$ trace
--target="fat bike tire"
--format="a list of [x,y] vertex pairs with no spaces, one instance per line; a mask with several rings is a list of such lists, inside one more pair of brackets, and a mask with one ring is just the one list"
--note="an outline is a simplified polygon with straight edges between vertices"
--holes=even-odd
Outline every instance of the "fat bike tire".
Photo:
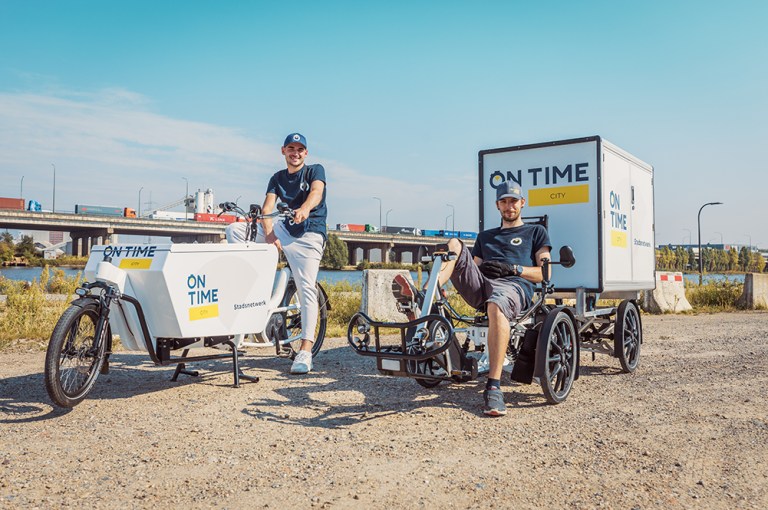
[[[318,303],[318,321],[314,335],[314,341],[312,345],[311,352],[313,358],[318,354],[322,346],[326,332],[328,317],[328,305],[326,296],[317,283],[316,288]],[[302,319],[300,309],[283,312],[285,329],[288,336],[294,336],[299,334],[302,329]],[[295,282],[292,278],[288,283],[280,306],[286,306],[299,303],[297,290]],[[282,346],[284,351],[291,359],[294,359],[300,348],[301,343],[300,339]]]
[[104,361],[108,336],[112,334],[108,323],[101,338],[96,338],[99,315],[98,307],[95,303],[84,306],[71,305],[60,317],[54,329],[47,349],[44,376],[46,390],[52,401],[60,407],[71,408],[80,403],[92,389],[97,379]]

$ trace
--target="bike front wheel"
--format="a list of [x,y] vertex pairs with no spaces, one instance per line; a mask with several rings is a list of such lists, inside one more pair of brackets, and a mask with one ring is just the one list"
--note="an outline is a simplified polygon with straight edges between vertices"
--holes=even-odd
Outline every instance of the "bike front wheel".
[[[318,318],[314,333],[311,335],[314,340],[311,350],[312,356],[315,357],[322,347],[326,331],[328,316],[328,306],[327,297],[318,284],[316,284],[316,288],[318,303]],[[284,321],[286,332],[288,337],[302,336],[302,318],[300,308],[284,312]],[[280,306],[299,305],[298,292],[294,281],[290,280],[287,287]],[[292,360],[298,352],[300,348],[302,340],[301,338],[285,344],[283,347]]]
[[55,326],[47,350],[44,373],[46,390],[54,403],[59,406],[70,408],[81,402],[91,390],[95,383],[105,358],[107,339],[111,332],[107,322],[103,332],[96,331],[99,318],[98,305],[94,303],[83,306],[73,305],[66,309]]

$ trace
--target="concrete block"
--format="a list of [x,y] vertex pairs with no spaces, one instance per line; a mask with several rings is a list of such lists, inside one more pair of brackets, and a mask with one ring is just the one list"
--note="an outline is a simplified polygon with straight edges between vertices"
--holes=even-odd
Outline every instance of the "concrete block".
[[745,276],[744,287],[742,296],[737,301],[737,306],[747,309],[764,308],[768,308],[768,274],[762,273],[747,273]]
[[685,295],[684,280],[681,272],[662,272],[656,271],[656,289],[644,291],[643,300],[643,309],[652,313],[660,313],[671,312],[676,313],[693,310]]
[[362,296],[361,311],[365,313],[375,320],[393,322],[403,322],[408,320],[405,314],[398,312],[396,305],[396,301],[392,293],[392,282],[395,276],[399,274],[403,274],[409,282],[413,282],[410,272],[406,270],[372,269],[363,271],[362,286]]

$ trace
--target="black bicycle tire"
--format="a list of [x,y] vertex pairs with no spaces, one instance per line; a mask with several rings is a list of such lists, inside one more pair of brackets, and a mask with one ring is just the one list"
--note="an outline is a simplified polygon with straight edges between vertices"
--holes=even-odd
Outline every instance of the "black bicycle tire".
[[[327,301],[325,294],[321,289],[318,283],[316,289],[318,300],[318,327],[317,334],[313,343],[311,351],[313,359],[318,354],[323,344],[327,327],[328,314]],[[281,306],[287,306],[290,302],[293,296],[297,291],[294,279],[290,280],[287,286],[281,301]],[[290,351],[290,359],[294,359],[297,353],[292,344],[285,345]]]
[[[61,360],[62,352],[74,326],[79,326],[79,320],[87,316],[94,324],[94,332],[99,318],[98,305],[94,303],[83,306],[72,305],[66,309],[59,319],[52,333],[46,354],[44,377],[46,390],[52,401],[60,407],[70,408],[80,403],[93,388],[100,372],[105,358],[107,339],[103,338],[98,344],[93,359],[83,383],[73,392],[66,390],[62,381]],[[107,324],[107,335],[112,334],[108,323]]]

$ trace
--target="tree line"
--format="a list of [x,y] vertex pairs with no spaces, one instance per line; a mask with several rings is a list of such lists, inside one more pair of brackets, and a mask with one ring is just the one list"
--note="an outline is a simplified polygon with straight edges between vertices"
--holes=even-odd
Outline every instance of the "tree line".
[[[746,247],[742,247],[738,250],[731,248],[727,250],[706,247],[702,247],[702,267],[705,272],[762,272],[766,270],[766,260],[760,253],[753,251]],[[698,261],[693,249],[679,246],[673,250],[669,245],[656,250],[656,269],[664,271],[698,271]]]
[[[725,250],[708,247],[702,247],[702,258],[704,272],[762,272],[768,270],[765,258],[759,253],[742,246],[739,250],[732,248]],[[666,271],[698,271],[698,262],[692,249],[679,246],[673,249],[668,245],[656,250],[656,269]],[[23,236],[18,243],[14,243],[13,237],[9,232],[0,233],[0,261],[7,262],[12,261],[16,257],[23,257],[30,261],[39,258],[34,246],[33,238],[27,235]],[[324,268],[339,269],[348,264],[348,251],[345,243],[339,239],[336,235],[331,233],[328,237],[326,247],[321,264]]]
[[22,257],[29,260],[37,257],[32,236],[24,235],[18,243],[14,243],[14,237],[7,231],[0,234],[0,262],[11,262],[17,257]]

